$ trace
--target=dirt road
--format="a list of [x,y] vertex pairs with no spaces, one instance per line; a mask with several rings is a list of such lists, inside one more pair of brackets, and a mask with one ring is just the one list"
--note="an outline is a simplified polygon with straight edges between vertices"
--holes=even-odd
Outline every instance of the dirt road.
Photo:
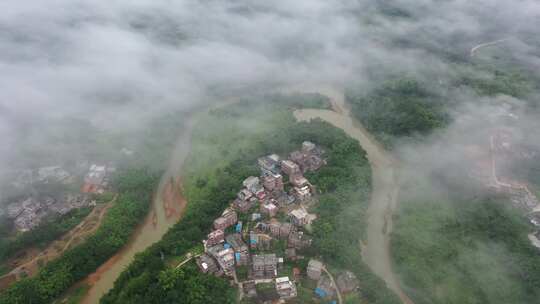
[[331,281],[334,288],[336,292],[336,295],[338,299],[338,304],[342,304],[343,303],[342,296],[337,284],[336,283],[332,274],[323,266],[322,270],[327,274]]
[[475,57],[474,56],[478,50],[482,48],[496,45],[506,41],[510,39],[511,38],[504,38],[506,39],[502,39],[490,42],[484,43],[477,45],[470,50],[470,56],[473,57]]

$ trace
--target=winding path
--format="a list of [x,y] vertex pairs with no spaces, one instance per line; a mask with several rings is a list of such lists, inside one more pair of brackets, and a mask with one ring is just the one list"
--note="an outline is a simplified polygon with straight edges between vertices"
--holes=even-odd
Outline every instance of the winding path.
[[342,304],[343,303],[342,296],[337,284],[336,283],[332,274],[328,271],[326,267],[323,266],[322,269],[328,276],[330,279],[332,283],[333,288],[335,289],[338,301],[338,304]]
[[397,176],[397,162],[367,131],[363,126],[352,118],[344,100],[344,94],[334,89],[322,89],[318,87],[314,91],[330,97],[333,105],[333,110],[304,109],[295,111],[295,116],[298,120],[307,121],[317,118],[324,120],[343,130],[350,136],[357,140],[366,152],[373,172],[373,190],[370,204],[368,208],[367,239],[366,244],[361,244],[362,258],[372,271],[386,282],[387,286],[396,293],[404,304],[413,304],[412,300],[401,289],[397,276],[393,273],[390,252],[390,235],[392,231],[392,213],[396,209],[399,189],[399,182]]
[[506,39],[502,39],[490,42],[484,43],[477,45],[470,50],[470,56],[473,57],[479,49],[486,47],[493,46],[506,41],[510,39],[511,38],[504,38]]

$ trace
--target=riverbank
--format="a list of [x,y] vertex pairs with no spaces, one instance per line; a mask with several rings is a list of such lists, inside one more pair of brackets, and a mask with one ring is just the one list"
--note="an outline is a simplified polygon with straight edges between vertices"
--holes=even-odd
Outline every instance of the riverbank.
[[114,187],[118,193],[118,197],[116,201],[104,216],[102,223],[96,232],[79,245],[67,250],[59,257],[39,270],[38,274],[32,278],[26,278],[14,284],[0,295],[0,303],[49,303],[59,296],[73,284],[95,270],[100,264],[104,262],[125,244],[140,219],[146,215],[151,198],[151,194],[157,182],[157,176],[143,169],[124,169],[114,180]]
[[99,303],[99,299],[113,287],[116,280],[125,268],[132,263],[136,254],[142,252],[151,245],[159,241],[162,237],[181,217],[187,205],[187,201],[181,192],[181,168],[190,149],[191,135],[195,119],[189,119],[186,124],[185,128],[178,138],[166,173],[162,176],[155,196],[152,202],[151,210],[141,225],[137,227],[136,231],[130,239],[124,248],[100,267],[85,280],[90,287],[80,303],[89,304]]
[[[341,155],[355,146],[359,149],[358,142],[346,136],[344,132],[321,121],[311,123],[297,122],[285,100],[258,102],[247,100],[234,105],[214,110],[204,117],[194,132],[191,152],[184,169],[185,196],[191,201],[183,219],[170,230],[159,243],[152,246],[136,259],[120,276],[113,289],[102,300],[103,304],[134,301],[145,302],[166,301],[172,291],[165,286],[160,278],[166,273],[176,290],[185,290],[182,299],[190,298],[191,290],[187,281],[180,280],[189,264],[171,273],[169,260],[177,260],[188,252],[204,238],[212,221],[235,196],[240,182],[248,176],[257,174],[256,158],[271,152],[282,153],[292,150],[304,140],[310,139],[336,150],[328,155]],[[357,178],[370,180],[369,167],[365,159],[362,169],[349,164],[340,169],[335,168],[310,178],[325,191],[336,191],[336,187],[343,190],[328,195],[324,199],[329,204],[320,204],[321,224],[314,225],[314,248],[312,254],[318,255],[322,250],[334,268],[344,269],[349,264],[359,277],[363,286],[361,297],[368,303],[397,303],[398,299],[363,263],[359,248],[348,244],[359,244],[359,234],[351,234],[350,229],[361,229],[369,196],[370,182],[358,182]],[[217,290],[199,290],[208,303],[223,303],[236,298],[212,297]],[[194,275],[193,280],[214,280],[211,276]],[[312,290],[302,290],[304,298],[313,298]],[[328,208],[334,204],[339,205],[338,216]],[[138,289],[128,288],[142,280],[146,283]],[[362,160],[361,153],[354,149],[353,159]],[[339,225],[342,216],[351,226]],[[328,221],[332,222],[331,234],[327,234]],[[374,144],[371,149],[379,149]],[[204,303],[199,300],[191,303]],[[359,200],[366,203],[358,204]]]
[[413,303],[400,287],[398,279],[392,269],[392,260],[390,254],[390,238],[393,226],[392,216],[397,206],[397,201],[399,190],[399,183],[397,175],[397,161],[377,143],[369,133],[356,121],[350,115],[350,109],[345,103],[343,94],[328,89],[334,105],[334,111],[309,109],[296,111],[295,116],[300,120],[306,121],[318,118],[328,122],[345,131],[348,135],[357,140],[366,152],[372,169],[373,179],[373,190],[367,214],[367,229],[364,240],[361,244],[362,257],[364,261],[374,273],[385,281],[387,286],[397,294],[403,303]]
[[[103,264],[93,273],[88,276],[82,283],[88,287],[86,293],[79,302],[85,304],[99,303],[101,296],[107,292],[112,286],[124,267],[130,263],[133,259],[135,254],[143,250],[158,236],[160,230],[163,226],[175,224],[181,217],[187,205],[187,202],[180,191],[181,187],[180,179],[176,179],[166,184],[161,191],[154,200],[155,204],[141,225],[135,231],[125,247]],[[154,237],[151,232],[155,233]],[[166,217],[162,217],[163,213]]]

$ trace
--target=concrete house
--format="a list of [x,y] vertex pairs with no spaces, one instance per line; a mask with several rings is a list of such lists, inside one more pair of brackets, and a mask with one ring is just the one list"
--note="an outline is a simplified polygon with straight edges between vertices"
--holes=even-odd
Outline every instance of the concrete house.
[[302,144],[302,149],[298,151],[295,151],[290,154],[289,159],[299,165],[301,172],[306,173],[304,172],[311,171],[315,171],[319,169],[326,163],[321,157],[323,151],[314,144],[307,141]]
[[247,201],[248,200],[252,197],[253,197],[253,193],[247,189],[243,189],[237,194],[237,198],[243,201]]
[[312,241],[309,237],[305,236],[303,232],[299,231],[292,231],[289,235],[287,242],[288,247],[291,248],[301,249],[306,247],[311,246]]
[[233,208],[240,212],[244,213],[249,211],[253,206],[252,200],[242,200],[238,198],[236,198],[233,202]]
[[227,236],[226,239],[227,243],[230,244],[233,249],[235,253],[235,260],[238,265],[247,265],[249,262],[249,254],[248,247],[243,240],[240,234],[239,233],[235,233]]
[[216,229],[218,230],[213,231],[207,235],[206,247],[207,246],[213,246],[223,242],[224,240],[224,231],[220,229]]
[[226,210],[225,213],[214,221],[214,229],[219,230],[224,230],[229,227],[233,225],[237,222],[237,213],[234,211],[230,210]]
[[267,175],[263,177],[263,185],[266,190],[270,192],[277,191],[284,191],[283,178],[281,174],[270,174],[272,175]]
[[260,179],[259,178],[254,176],[250,176],[243,181],[243,186],[251,192],[253,193],[257,193],[262,187],[260,183]]
[[295,175],[290,176],[290,181],[293,186],[301,188],[305,186],[309,186],[309,182],[303,175],[299,174],[295,174]]
[[298,201],[303,202],[307,201],[308,200],[311,198],[311,192],[309,186],[306,186],[302,187],[294,187],[292,193],[293,191],[293,195]]
[[315,280],[319,280],[321,276],[322,273],[323,263],[317,260],[311,259],[308,264],[307,269],[307,274],[310,279]]
[[272,237],[268,235],[263,233],[259,233],[252,231],[250,231],[250,236],[249,245],[251,249],[256,249],[267,250],[271,248],[272,242]]
[[197,258],[196,262],[199,268],[203,273],[214,274],[218,273],[219,272],[219,268],[216,262],[212,257],[207,254],[203,254],[198,258]]
[[272,236],[278,238],[283,239],[287,239],[290,233],[294,230],[294,226],[292,224],[288,223],[283,223],[276,220],[272,220],[268,225],[268,228]]
[[224,249],[217,252],[214,257],[215,257],[219,265],[226,275],[232,275],[234,271],[235,261],[234,250],[231,248],[224,248]]
[[280,158],[279,156],[275,154],[270,154],[272,155],[265,156],[258,159],[258,164],[264,176],[265,175],[269,175],[277,173],[279,173]]
[[276,278],[275,282],[276,286],[276,291],[281,299],[288,299],[293,298],[297,296],[297,291],[294,282],[290,281],[289,277],[279,277],[281,278]]
[[271,203],[266,203],[261,206],[261,213],[268,214],[268,216],[272,217],[276,216],[277,213],[279,209],[278,208],[275,204]]
[[90,168],[87,174],[84,179],[84,184],[82,188],[82,193],[103,193],[107,182],[106,177],[108,172],[107,167],[108,166],[102,165],[93,164]]
[[350,271],[346,271],[342,273],[337,277],[336,282],[341,293],[349,293],[355,291],[359,286],[359,281],[355,275],[351,272]]
[[310,223],[310,218],[311,218],[304,208],[293,209],[289,214],[289,218],[290,217],[292,223],[297,226],[304,226]]
[[261,255],[254,255],[252,258],[252,273],[254,277],[261,278],[273,278],[277,276],[278,259],[275,254],[265,254]]
[[281,169],[283,172],[284,173],[289,176],[289,177],[294,175],[299,174],[301,175],[301,171],[299,166],[295,163],[293,161],[287,160],[285,160],[281,162]]

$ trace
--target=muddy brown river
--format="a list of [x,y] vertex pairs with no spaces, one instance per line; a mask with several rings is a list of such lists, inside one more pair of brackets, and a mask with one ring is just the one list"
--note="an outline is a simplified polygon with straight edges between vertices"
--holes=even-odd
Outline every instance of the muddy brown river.
[[[330,97],[333,105],[333,110],[305,109],[293,112],[297,120],[310,120],[316,118],[322,119],[343,130],[350,136],[356,139],[366,152],[372,169],[373,183],[373,192],[368,210],[367,239],[365,244],[360,244],[362,251],[362,258],[372,271],[386,282],[387,286],[395,292],[405,304],[413,303],[401,289],[396,276],[393,272],[390,254],[390,234],[392,230],[392,214],[396,207],[399,185],[396,171],[397,163],[393,157],[356,121],[351,118],[350,112],[345,103],[342,91],[331,88],[322,88],[317,85],[316,89],[297,88],[284,90],[290,92],[304,92],[319,93]],[[92,275],[90,280],[91,286],[82,303],[87,304],[99,303],[100,297],[110,290],[121,272],[132,262],[135,255],[161,239],[167,230],[178,221],[178,217],[167,217],[163,202],[163,191],[172,177],[179,177],[182,165],[189,152],[191,137],[191,131],[195,122],[195,118],[191,118],[178,141],[174,155],[168,170],[162,179],[150,213],[141,227],[137,231],[127,246]]]
[[195,119],[190,119],[186,123],[186,127],[180,135],[178,140],[168,169],[162,178],[148,215],[142,225],[138,227],[128,244],[117,254],[110,259],[104,264],[94,273],[88,277],[87,282],[91,286],[81,303],[86,304],[94,304],[99,303],[99,299],[114,286],[114,282],[119,276],[122,271],[133,261],[135,254],[141,252],[156,242],[160,240],[165,233],[178,221],[185,206],[185,202],[177,201],[175,206],[167,206],[178,211],[172,215],[168,214],[164,202],[164,197],[165,189],[172,178],[178,178],[181,171],[182,165],[190,150],[191,134]]

